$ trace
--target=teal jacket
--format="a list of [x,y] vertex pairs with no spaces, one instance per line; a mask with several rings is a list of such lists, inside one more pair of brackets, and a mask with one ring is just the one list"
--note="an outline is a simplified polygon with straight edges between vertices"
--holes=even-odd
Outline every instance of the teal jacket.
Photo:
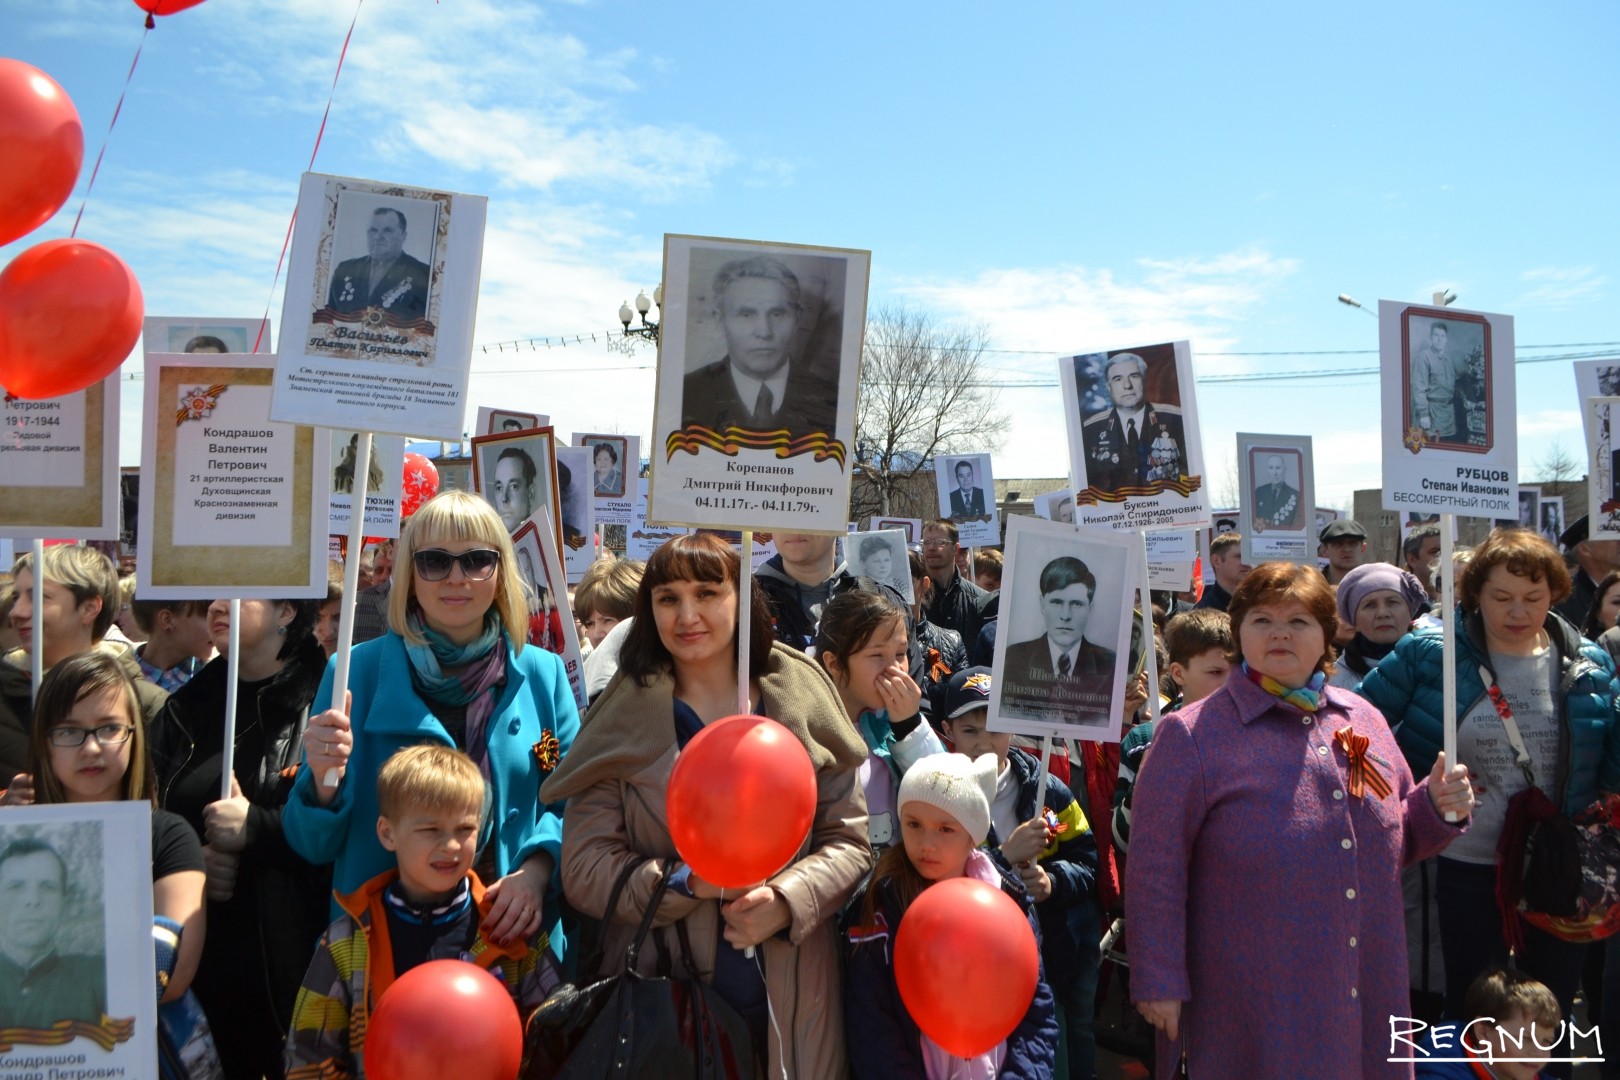
[[[1620,737],[1616,736],[1615,668],[1606,651],[1581,637],[1575,628],[1556,613],[1549,613],[1544,627],[1560,657],[1558,704],[1564,729],[1560,741],[1560,766],[1557,777],[1536,777],[1537,783],[1569,815],[1585,808],[1603,792],[1620,791]],[[1356,690],[1384,714],[1416,778],[1428,775],[1443,745],[1443,649],[1440,627],[1422,627],[1406,635],[1364,679]],[[1457,716],[1465,716],[1486,694],[1479,668],[1491,666],[1479,615],[1463,616],[1460,607],[1456,614],[1463,631],[1457,638]]]
[[[350,670],[352,754],[335,798],[324,808],[316,801],[316,781],[304,760],[281,816],[287,841],[295,851],[314,864],[334,863],[333,889],[338,894],[351,893],[397,863],[377,839],[375,779],[384,761],[398,750],[430,741],[452,746],[450,735],[414,690],[404,640],[393,632],[353,647]],[[560,657],[532,645],[515,654],[508,645],[507,679],[489,722],[488,814],[479,848],[493,844],[496,876],[505,876],[538,851],[548,851],[560,867],[561,805],[541,804],[537,790],[561,756],[566,755],[579,728],[578,713]],[[553,873],[542,930],[550,933],[553,950],[560,958],[563,939],[555,921],[559,882]],[[312,716],[331,706],[335,667],[330,663],[311,707]],[[342,915],[334,903],[333,918]]]

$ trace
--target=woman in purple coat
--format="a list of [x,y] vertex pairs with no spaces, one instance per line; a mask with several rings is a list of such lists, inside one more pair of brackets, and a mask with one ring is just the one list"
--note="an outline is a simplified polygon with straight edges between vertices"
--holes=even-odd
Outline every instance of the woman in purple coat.
[[[1411,1077],[1411,1064],[1389,1064],[1389,1017],[1407,1015],[1407,971],[1400,869],[1445,847],[1464,827],[1444,821],[1449,810],[1465,821],[1473,803],[1465,771],[1439,760],[1427,780],[1416,784],[1381,714],[1353,693],[1325,686],[1337,620],[1333,591],[1313,568],[1271,562],[1247,574],[1228,607],[1242,659],[1221,691],[1162,719],[1137,781],[1126,889],[1133,997],[1144,1016],[1171,1039],[1183,1036],[1189,1074],[1200,1079]],[[1161,1058],[1161,1076],[1176,1064]]]

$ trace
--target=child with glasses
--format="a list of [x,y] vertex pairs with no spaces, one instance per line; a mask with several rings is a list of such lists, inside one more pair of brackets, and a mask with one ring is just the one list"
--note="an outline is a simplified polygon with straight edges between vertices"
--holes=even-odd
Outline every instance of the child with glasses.
[[[31,787],[33,801],[43,804],[136,800],[152,802],[152,880],[160,1003],[160,1037],[165,1041],[166,1078],[217,1073],[218,1063],[203,1013],[189,989],[203,951],[205,867],[200,840],[181,816],[156,807],[154,780],[135,685],[116,657],[101,651],[80,653],[54,665],[42,681],[32,721],[29,774],[15,778]],[[72,992],[76,979],[60,977],[45,980],[42,988],[49,997]],[[0,1017],[17,1018],[7,1002],[0,997]],[[0,979],[8,991],[22,986],[24,980]]]

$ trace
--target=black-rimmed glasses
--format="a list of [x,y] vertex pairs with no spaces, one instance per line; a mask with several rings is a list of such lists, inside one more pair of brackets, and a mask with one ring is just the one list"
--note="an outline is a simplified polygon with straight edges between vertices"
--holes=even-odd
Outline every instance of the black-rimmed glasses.
[[47,738],[52,746],[63,748],[76,748],[82,746],[92,734],[98,743],[105,746],[122,744],[128,740],[134,731],[133,725],[114,723],[110,723],[91,728],[72,726],[53,727],[47,730]]
[[463,575],[467,580],[480,581],[491,578],[500,562],[500,553],[497,549],[483,548],[474,549],[458,554],[453,554],[442,549],[432,548],[415,552],[414,565],[417,574],[427,581],[439,581],[448,578],[452,566],[459,563]]

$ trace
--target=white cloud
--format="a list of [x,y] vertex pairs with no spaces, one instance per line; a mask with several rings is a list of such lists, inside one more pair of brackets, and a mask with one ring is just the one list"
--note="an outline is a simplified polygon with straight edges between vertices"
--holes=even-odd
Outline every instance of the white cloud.
[[1603,293],[1608,278],[1592,266],[1560,267],[1548,267],[1533,268],[1520,274],[1520,280],[1527,288],[1514,302],[1514,309],[1537,308],[1545,310],[1566,310],[1599,298]]

